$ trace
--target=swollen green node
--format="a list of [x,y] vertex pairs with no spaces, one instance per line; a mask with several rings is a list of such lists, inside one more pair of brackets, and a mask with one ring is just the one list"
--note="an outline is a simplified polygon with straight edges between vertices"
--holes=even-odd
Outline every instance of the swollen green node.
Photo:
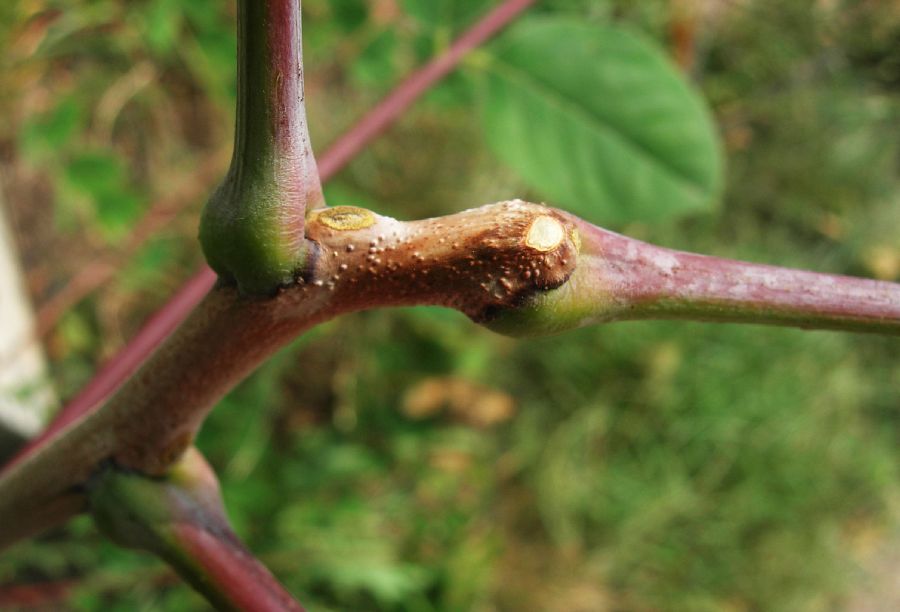
[[[550,335],[614,319],[620,315],[620,308],[614,299],[610,288],[604,283],[601,271],[604,265],[602,258],[580,251],[576,268],[566,282],[554,289],[533,294],[521,302],[497,314],[486,326],[494,332],[514,337]],[[580,250],[581,238],[577,230],[572,230],[570,236]]]
[[217,482],[211,469],[196,449],[188,449],[171,467],[170,471],[160,478],[123,469],[113,464],[107,464],[91,478],[86,487],[92,515],[100,530],[120,545],[162,553],[179,546],[173,527],[186,522],[205,528],[214,529],[226,524]]
[[252,180],[244,180],[240,185],[229,176],[207,203],[202,214],[199,238],[208,264],[220,277],[235,282],[243,294],[270,295],[280,287],[292,282],[296,273],[305,264],[306,256],[303,240],[292,236],[284,224],[290,222],[280,210],[283,205],[283,197],[275,185],[266,185]]
[[594,313],[589,304],[581,304],[571,296],[571,288],[568,281],[563,286],[543,293],[532,295],[522,303],[503,311],[484,325],[489,329],[500,334],[513,337],[527,337],[551,335],[580,327],[588,323]]

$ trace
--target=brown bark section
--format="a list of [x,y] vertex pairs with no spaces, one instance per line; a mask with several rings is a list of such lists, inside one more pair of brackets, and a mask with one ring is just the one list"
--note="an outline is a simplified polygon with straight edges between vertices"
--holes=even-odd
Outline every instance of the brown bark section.
[[[455,68],[464,55],[494,35],[533,4],[533,0],[506,0],[467,31],[444,52],[416,71],[400,84],[380,103],[365,115],[329,148],[323,154],[319,166],[321,181],[327,181],[349,163],[357,153],[402,115],[409,106],[438,81]],[[117,355],[106,364],[77,396],[67,404],[41,436],[29,442],[11,462],[0,468],[0,472],[6,471],[42,446],[68,425],[99,407],[99,403],[121,384],[192,310],[212,286],[216,277],[210,268],[205,267],[191,279],[141,329],[137,336]]]
[[[308,237],[319,245],[314,274],[317,283],[333,293],[332,301],[342,312],[374,307],[425,304],[444,306],[459,310],[477,322],[488,320],[496,311],[515,305],[525,296],[562,285],[575,267],[578,250],[573,238],[574,225],[553,209],[515,200],[469,210],[445,217],[409,222],[403,222],[350,207],[339,207],[313,213],[308,220]],[[556,224],[561,230],[558,243],[544,250],[528,245],[528,237],[538,219],[540,224]],[[364,217],[369,226],[362,230],[352,228]],[[344,217],[362,215],[355,221],[347,222]],[[303,296],[312,289],[307,285],[300,290]]]
[[[485,320],[534,294],[563,284],[576,267],[577,237],[573,223],[554,209],[518,200],[490,205],[441,218],[406,223],[356,208],[344,207],[314,212],[307,221],[307,236],[316,255],[304,276],[272,298],[253,298],[240,295],[235,287],[220,285],[213,289],[188,319],[101,409],[63,430],[41,451],[28,457],[0,477],[0,547],[22,537],[22,521],[66,492],[77,492],[102,462],[111,459],[125,467],[151,475],[164,474],[190,444],[206,415],[224,394],[281,346],[309,327],[342,313],[380,306],[435,305],[457,308],[476,320]],[[30,531],[57,523],[66,516],[52,515],[45,525],[33,525]]]

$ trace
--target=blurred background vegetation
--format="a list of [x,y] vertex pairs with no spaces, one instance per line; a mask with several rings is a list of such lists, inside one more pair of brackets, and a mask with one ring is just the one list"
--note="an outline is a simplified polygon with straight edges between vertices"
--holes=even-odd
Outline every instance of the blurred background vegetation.
[[[896,339],[783,329],[661,322],[619,324],[518,342],[484,332],[453,311],[402,309],[350,315],[314,330],[280,353],[223,401],[203,428],[198,444],[218,470],[235,528],[306,606],[315,610],[691,610],[897,610],[900,444],[900,346]],[[4,0],[0,13],[0,173],[57,388],[63,398],[76,392],[203,260],[195,238],[199,209],[229,162],[234,98],[234,5],[216,0]],[[895,2],[834,0],[546,0],[533,9],[599,24],[618,24],[657,42],[705,95],[720,129],[727,177],[719,206],[674,218],[606,223],[612,229],[674,248],[900,281],[900,10]],[[405,219],[441,214],[508,197],[545,199],[490,152],[478,114],[480,75],[492,46],[478,52],[327,186],[328,202],[358,204]],[[314,142],[320,151],[409,71],[436,52],[493,3],[488,0],[305,0],[304,17],[307,93]],[[64,529],[0,554],[0,607],[85,610],[202,609],[205,604],[155,559],[114,548],[82,517]]]

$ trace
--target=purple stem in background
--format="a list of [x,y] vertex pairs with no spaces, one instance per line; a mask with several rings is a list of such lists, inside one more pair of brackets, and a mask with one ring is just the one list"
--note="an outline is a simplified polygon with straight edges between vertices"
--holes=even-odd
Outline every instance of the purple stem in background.
[[[464,55],[497,33],[533,4],[535,0],[506,0],[469,29],[443,53],[405,79],[379,104],[365,115],[341,137],[331,145],[323,155],[318,166],[321,181],[327,181],[348,164],[358,153],[396,120],[419,97],[456,67]],[[27,443],[0,471],[6,471],[44,445],[61,430],[92,411],[133,373],[155,349],[186,317],[215,283],[216,274],[205,265],[143,326],[134,339],[101,368],[84,388],[58,412],[54,419],[41,434]]]

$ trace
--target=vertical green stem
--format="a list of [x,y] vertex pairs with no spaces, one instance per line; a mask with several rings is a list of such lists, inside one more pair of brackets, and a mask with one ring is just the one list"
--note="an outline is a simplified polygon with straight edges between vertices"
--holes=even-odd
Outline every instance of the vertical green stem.
[[272,158],[277,180],[303,203],[316,203],[322,196],[309,138],[305,108],[302,55],[301,0],[238,0],[238,96],[235,149],[232,171],[239,172],[254,168],[260,159]]
[[201,241],[210,266],[221,276],[235,281],[246,293],[271,293],[279,285],[291,282],[293,276],[305,263],[304,219],[306,210],[323,205],[321,186],[308,132],[304,96],[300,0],[238,0],[238,91],[234,156],[226,178],[206,207],[201,224]]

